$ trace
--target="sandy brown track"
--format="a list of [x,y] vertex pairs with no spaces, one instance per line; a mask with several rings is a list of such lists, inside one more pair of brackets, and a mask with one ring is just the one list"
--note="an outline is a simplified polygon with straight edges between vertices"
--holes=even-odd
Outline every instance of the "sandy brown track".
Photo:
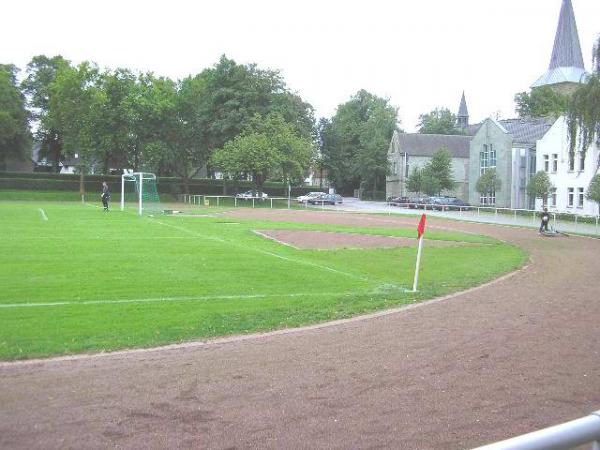
[[[528,269],[497,283],[447,300],[391,315],[295,333],[189,348],[4,366],[0,367],[0,449],[104,448],[331,448],[455,449],[468,448],[586,415],[600,407],[600,241],[582,238],[540,238],[534,231],[486,225],[431,220],[430,226],[490,235],[520,245],[532,255]],[[416,219],[297,211],[288,212],[234,211],[230,216],[367,226],[416,225]]]

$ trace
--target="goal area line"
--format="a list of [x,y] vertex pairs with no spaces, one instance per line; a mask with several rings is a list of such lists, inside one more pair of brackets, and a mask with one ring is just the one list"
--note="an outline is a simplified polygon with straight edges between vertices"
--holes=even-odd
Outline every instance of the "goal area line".
[[135,299],[99,300],[75,301],[65,301],[34,303],[22,303],[0,304],[0,309],[39,307],[68,306],[89,305],[104,305],[117,304],[140,303],[178,302],[193,301],[230,300],[250,300],[255,299],[278,298],[313,297],[374,294],[372,291],[357,291],[341,292],[337,292],[324,292],[281,294],[276,293],[268,294],[252,294],[230,295],[196,296],[143,298]]

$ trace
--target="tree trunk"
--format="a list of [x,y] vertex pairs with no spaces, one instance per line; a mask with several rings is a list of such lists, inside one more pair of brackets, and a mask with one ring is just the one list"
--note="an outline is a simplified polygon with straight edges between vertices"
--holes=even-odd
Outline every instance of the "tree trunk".
[[81,165],[79,166],[80,170],[80,184],[79,188],[80,194],[82,197],[85,195],[85,191],[84,174],[85,170],[83,165]]
[[187,175],[188,174],[186,174],[182,176],[182,182],[184,194],[188,194],[190,193],[189,178]]

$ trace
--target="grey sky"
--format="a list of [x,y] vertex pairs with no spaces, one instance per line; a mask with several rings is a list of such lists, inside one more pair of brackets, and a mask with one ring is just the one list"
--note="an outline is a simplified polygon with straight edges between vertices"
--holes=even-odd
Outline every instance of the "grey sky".
[[[317,116],[331,117],[337,106],[361,88],[389,99],[398,108],[402,128],[413,131],[419,115],[438,107],[447,107],[456,113],[464,88],[472,123],[497,112],[504,118],[514,117],[513,94],[527,89],[547,69],[562,0],[440,0],[350,1],[338,2],[307,0],[291,2],[271,0],[170,1],[108,0],[101,2],[54,0],[33,0],[3,4],[3,25],[0,29],[0,63],[12,63],[23,69],[32,56],[61,54],[76,64],[86,59],[108,68],[125,67],[139,71],[150,71],[176,79],[195,74],[216,63],[223,53],[241,63],[255,62],[262,68],[280,69],[289,86],[315,107]],[[575,12],[586,69],[590,70],[592,45],[600,30],[600,0],[572,0]]]

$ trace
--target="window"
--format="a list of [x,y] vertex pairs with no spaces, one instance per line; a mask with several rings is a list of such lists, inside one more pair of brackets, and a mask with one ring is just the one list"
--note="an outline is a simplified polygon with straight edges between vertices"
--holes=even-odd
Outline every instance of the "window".
[[558,154],[552,154],[552,172],[555,173],[557,172],[558,162]]
[[543,159],[544,169],[542,169],[546,172],[549,172],[549,155],[543,155]]
[[397,163],[395,160],[393,163],[393,167],[392,171],[394,175],[397,175]]
[[487,169],[496,167],[496,152],[493,148],[492,144],[483,144],[483,150],[480,154],[480,175],[483,175]]
[[557,197],[557,189],[555,188],[551,188],[550,192],[549,201],[549,206],[552,207],[556,207]]
[[579,153],[579,171],[584,171],[585,169],[585,156],[583,153]]
[[584,204],[584,188],[580,188],[582,187],[578,188],[578,200],[577,207],[579,208],[583,208]]
[[495,205],[495,199],[496,201],[495,195],[495,191],[491,191],[488,195],[481,195],[480,198],[480,204],[488,206],[491,206]]
[[493,145],[491,144],[489,144],[489,166],[492,167],[496,167],[496,152],[494,148],[493,150]]
[[574,188],[568,188],[568,202],[567,206],[569,207],[573,207],[574,201]]
[[575,160],[575,155],[570,153],[569,156],[569,168],[568,170],[572,172],[573,171],[574,171]]

